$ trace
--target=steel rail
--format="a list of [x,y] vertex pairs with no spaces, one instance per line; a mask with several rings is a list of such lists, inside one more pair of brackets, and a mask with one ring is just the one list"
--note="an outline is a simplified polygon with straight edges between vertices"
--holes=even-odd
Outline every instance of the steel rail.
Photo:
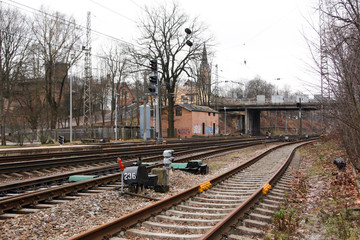
[[57,174],[49,176],[41,177],[25,180],[7,183],[4,184],[0,184],[0,192],[2,192],[16,189],[28,187],[42,184],[47,184],[52,182],[61,181],[68,178],[73,175],[82,175],[94,173],[99,172],[112,171],[119,168],[119,164],[112,164],[105,166],[97,167],[89,169],[74,171],[69,172],[67,173]]
[[[8,173],[25,171],[32,170],[36,170],[45,168],[49,168],[62,166],[77,165],[83,164],[107,162],[115,159],[115,157],[120,157],[124,160],[140,156],[147,156],[155,154],[162,154],[163,148],[161,150],[157,149],[157,150],[150,149],[139,152],[139,150],[134,151],[109,153],[102,153],[94,155],[79,156],[73,157],[60,158],[56,158],[41,160],[8,163],[4,163],[0,164],[0,173],[6,174]],[[184,146],[182,145],[172,146],[172,149],[176,150],[187,151],[192,151],[188,149],[195,149],[204,148],[202,143],[202,145],[198,145]],[[215,147],[220,147],[229,144],[229,142],[221,142],[215,144]],[[234,144],[244,143],[245,141],[235,142]],[[250,142],[257,142],[260,140],[251,140]],[[155,159],[161,159],[162,157],[160,155]],[[210,148],[214,148],[213,144]]]
[[[220,239],[227,236],[231,229],[245,214],[263,195],[262,190],[267,183],[260,187],[246,200],[231,212],[213,227],[209,230],[203,235],[199,239],[203,240],[207,239],[211,240],[216,239]],[[271,186],[281,177],[288,167],[297,149],[302,146],[312,142],[307,142],[300,145],[294,148],[287,158],[287,159],[282,165],[273,175],[268,182]]]
[[[121,173],[116,173],[110,175],[104,176],[80,182],[72,183],[68,184],[64,186],[52,187],[52,188],[29,193],[25,193],[19,196],[4,197],[3,199],[0,199],[0,212],[2,212],[14,209],[18,209],[25,205],[35,204],[39,202],[53,199],[58,197],[62,197],[68,194],[74,193],[86,190],[102,184],[107,184],[121,179]],[[175,162],[179,162],[189,160],[203,158],[212,155],[233,150],[247,147],[258,144],[254,142],[238,145],[233,145],[233,144],[229,147],[224,147],[209,151],[196,154],[195,155],[176,160]],[[164,166],[160,163],[147,167],[150,169]]]
[[[58,181],[62,181],[73,175],[96,174],[100,172],[113,171],[119,169],[119,164],[111,164],[111,165],[96,167],[89,169],[74,171],[66,173],[43,177],[26,180],[15,182],[8,183],[4,184],[0,184],[0,192],[3,192],[28,187],[42,184],[42,185]],[[232,146],[237,148],[242,147],[246,147],[254,145],[264,143],[261,141],[252,142],[245,145],[245,143],[232,144]],[[199,151],[199,149],[191,149],[193,150],[188,150],[174,153],[174,156],[177,157],[196,152],[197,154]],[[163,158],[162,154],[157,156],[147,157],[142,159],[143,162],[150,162],[157,161]],[[209,150],[220,149],[224,146],[217,146],[215,147],[200,148],[204,151]],[[184,157],[186,158],[177,159],[176,162],[180,162],[184,161],[193,160],[189,157]],[[125,166],[129,166],[137,161],[135,159],[130,161],[125,161]],[[198,154],[193,156],[193,159],[198,159]],[[227,147],[231,147],[228,144]]]
[[[85,150],[77,148],[70,148],[72,149],[76,149],[76,151],[54,152],[43,153],[35,154],[30,154],[12,155],[0,156],[0,163],[13,162],[14,160],[19,161],[39,160],[41,159],[66,157],[75,155],[80,156],[96,154],[117,153],[121,152],[123,153],[144,151],[145,150],[163,150],[167,148],[175,148],[180,145],[184,147],[192,147],[196,145],[208,145],[215,142],[215,144],[219,143],[231,142],[238,141],[236,142],[247,141],[253,141],[265,138],[229,138],[227,139],[221,139],[217,141],[214,140],[210,141],[200,141],[192,142],[182,141],[178,143],[165,144],[159,145],[124,145],[120,146],[116,145],[112,147],[106,146],[99,146],[99,149],[91,150]],[[33,149],[32,151],[37,151],[37,149]],[[59,148],[62,150],[64,148]]]
[[[100,240],[106,237],[112,236],[114,234],[127,229],[135,224],[144,220],[149,217],[153,216],[171,207],[176,205],[185,200],[197,194],[199,190],[200,185],[196,185],[196,186],[170,197],[159,201],[134,212],[128,214],[110,222],[75,236],[68,239],[71,240],[95,240],[99,239]],[[296,143],[297,142],[291,142],[280,145],[270,149],[259,155],[251,159],[237,167],[226,172],[210,180],[211,185],[215,185],[228,178],[240,171],[251,165],[260,159],[281,147]]]

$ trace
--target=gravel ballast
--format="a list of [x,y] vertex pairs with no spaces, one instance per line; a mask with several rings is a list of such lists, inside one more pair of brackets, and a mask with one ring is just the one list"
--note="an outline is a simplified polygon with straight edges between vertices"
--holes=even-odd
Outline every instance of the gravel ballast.
[[[52,208],[44,209],[32,214],[24,215],[14,218],[1,221],[1,230],[0,239],[40,239],[59,240],[65,239],[111,221],[133,211],[140,209],[155,202],[148,199],[126,195],[122,195],[119,190],[110,190],[100,193],[81,197],[81,198],[61,204],[56,205]],[[153,198],[160,199],[173,195],[194,186],[202,183],[241,164],[243,162],[248,160],[279,144],[275,143],[242,149],[228,154],[206,159],[204,161],[210,168],[208,175],[196,175],[191,173],[180,171],[172,171],[170,177],[170,188],[169,192],[165,194],[157,193],[151,190],[147,190],[142,194]]]

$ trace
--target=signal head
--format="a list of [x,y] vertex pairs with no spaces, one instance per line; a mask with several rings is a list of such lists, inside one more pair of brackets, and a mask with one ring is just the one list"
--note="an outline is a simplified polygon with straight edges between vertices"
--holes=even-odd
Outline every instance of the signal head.
[[157,82],[157,78],[158,79],[156,75],[151,76],[149,78],[151,79],[149,80],[151,84],[155,84],[156,86]]
[[157,71],[157,60],[150,60],[150,64],[152,72],[153,71]]

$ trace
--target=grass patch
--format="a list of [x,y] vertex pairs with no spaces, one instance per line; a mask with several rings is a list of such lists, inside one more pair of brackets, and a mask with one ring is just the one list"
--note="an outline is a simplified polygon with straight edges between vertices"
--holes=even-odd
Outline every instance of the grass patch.
[[215,170],[220,169],[221,165],[225,163],[222,162],[213,162],[209,164],[208,165],[210,170]]
[[0,145],[0,148],[17,148],[21,146],[13,145],[7,145],[3,146],[5,145]]
[[254,152],[256,150],[252,148],[248,148],[250,149],[247,149],[241,152],[241,154],[245,154]]
[[331,237],[335,236],[339,239],[359,239],[354,237],[359,237],[359,230],[355,228],[355,222],[360,220],[360,216],[353,211],[349,209],[341,209],[339,210],[332,210],[328,212],[323,211],[323,210],[319,212],[319,217],[323,222],[327,233],[327,237],[331,238]]
[[295,208],[285,208],[287,209],[282,208],[275,213],[273,217],[273,223],[275,227],[275,232],[278,232],[280,235],[286,233],[284,234],[289,234],[293,232],[299,224],[299,218],[297,212]]
[[351,170],[348,165],[344,171],[339,171],[333,163],[334,158],[339,157],[343,157],[347,158],[345,152],[337,142],[333,141],[327,141],[320,144],[308,145],[303,147],[298,151],[301,153],[303,160],[301,171],[301,177],[297,176],[297,183],[281,210],[278,211],[274,217],[273,239],[290,239],[294,238],[305,239],[359,239],[360,231],[360,213],[351,209],[355,207],[354,200],[357,195],[352,178]]
[[235,152],[229,154],[226,156],[233,157],[238,157],[239,153]]

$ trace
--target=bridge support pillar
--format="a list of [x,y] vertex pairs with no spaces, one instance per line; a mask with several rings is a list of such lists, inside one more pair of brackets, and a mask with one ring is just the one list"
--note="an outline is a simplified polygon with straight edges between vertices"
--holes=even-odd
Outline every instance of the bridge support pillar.
[[258,110],[253,110],[245,109],[245,127],[246,133],[250,135],[259,136],[260,134],[260,111]]
[[241,131],[242,134],[245,134],[246,133],[245,126],[245,114],[241,114],[238,116],[237,123],[237,130]]

